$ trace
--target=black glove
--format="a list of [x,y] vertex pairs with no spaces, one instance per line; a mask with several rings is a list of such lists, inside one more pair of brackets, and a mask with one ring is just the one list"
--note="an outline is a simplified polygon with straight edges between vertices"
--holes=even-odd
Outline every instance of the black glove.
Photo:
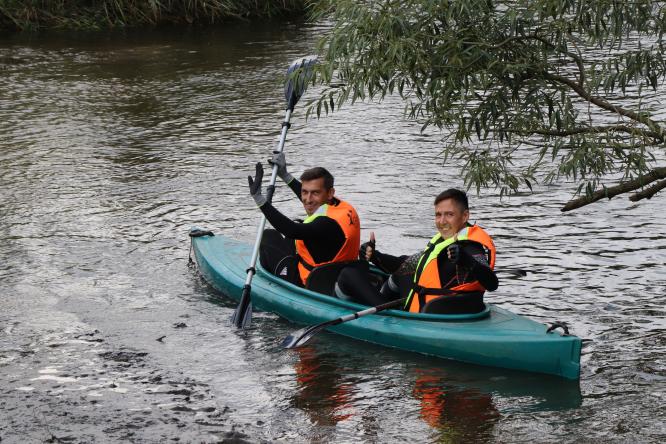
[[459,244],[455,243],[454,243],[447,247],[447,251],[446,251],[448,259],[452,264],[456,265],[460,262],[462,254],[463,254]]
[[284,152],[275,152],[272,158],[268,160],[269,164],[277,166],[277,175],[282,179],[284,183],[289,184],[293,180],[293,176],[287,171],[286,165],[286,160]]
[[470,262],[470,257],[466,251],[456,242],[447,247],[447,256],[450,262],[455,265],[467,266],[471,265]]
[[257,206],[261,207],[267,200],[265,196],[263,196],[261,188],[263,176],[263,168],[262,164],[258,162],[256,165],[255,179],[253,180],[252,176],[248,176],[248,182],[251,196],[252,196]]
[[[372,262],[375,258],[375,243],[377,242],[373,239],[364,243],[360,246],[359,253],[359,258],[362,260],[366,260]],[[370,251],[368,255],[368,247]]]

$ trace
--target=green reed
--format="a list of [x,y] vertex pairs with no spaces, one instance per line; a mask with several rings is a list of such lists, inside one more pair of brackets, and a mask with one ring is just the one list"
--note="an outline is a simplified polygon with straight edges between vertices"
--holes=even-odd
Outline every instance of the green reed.
[[304,13],[307,0],[0,0],[0,31],[12,31],[46,29],[80,29],[84,30],[166,24],[212,24],[224,21],[242,19],[265,18],[290,14]]

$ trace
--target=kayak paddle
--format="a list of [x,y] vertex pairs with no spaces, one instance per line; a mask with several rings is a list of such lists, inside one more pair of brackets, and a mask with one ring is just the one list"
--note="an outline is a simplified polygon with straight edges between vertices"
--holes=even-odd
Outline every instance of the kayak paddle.
[[[290,125],[289,120],[296,104],[303,94],[312,75],[312,67],[316,62],[316,56],[308,56],[292,62],[287,71],[288,78],[285,87],[285,96],[287,107],[278,146],[274,153],[279,153],[283,151],[286,135]],[[262,214],[250,262],[247,270],[247,274],[240,301],[231,318],[232,324],[240,328],[249,327],[252,315],[251,292],[251,283],[253,276],[256,271],[255,267],[264,230],[266,219]],[[278,166],[273,164],[271,177],[266,194],[267,200],[270,204],[274,192]]]
[[292,333],[285,338],[282,343],[282,347],[289,349],[299,347],[303,345],[311,339],[315,335],[328,327],[333,326],[368,315],[376,313],[394,307],[399,306],[405,302],[407,298],[403,298],[392,301],[357,312],[315,325],[303,328]]

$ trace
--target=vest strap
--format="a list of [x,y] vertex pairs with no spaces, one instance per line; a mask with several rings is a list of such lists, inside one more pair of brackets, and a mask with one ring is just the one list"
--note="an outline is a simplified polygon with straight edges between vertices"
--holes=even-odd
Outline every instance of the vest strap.
[[414,276],[412,287],[412,291],[406,300],[404,307],[408,310],[410,305],[411,305],[415,292],[419,298],[419,306],[422,307],[424,306],[424,301],[425,295],[415,290],[415,287],[418,287],[417,283],[422,273],[427,261],[427,259],[430,254],[436,246],[438,244],[444,240],[441,236],[436,242],[429,242],[426,249],[422,255],[417,266],[417,270],[415,271]]
[[306,262],[300,255],[296,255],[297,258],[299,263],[301,263],[308,271],[312,271],[315,267]]
[[420,296],[418,297],[429,295],[454,295],[459,294],[464,292],[455,291],[450,289],[442,288],[431,288],[425,287],[415,284],[412,285],[412,290]]

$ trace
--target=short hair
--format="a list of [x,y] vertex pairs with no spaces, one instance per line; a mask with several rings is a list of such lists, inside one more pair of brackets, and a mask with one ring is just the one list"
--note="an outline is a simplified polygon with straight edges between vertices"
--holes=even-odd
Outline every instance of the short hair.
[[301,175],[300,178],[301,181],[309,181],[321,178],[325,179],[324,180],[324,185],[325,189],[329,189],[333,188],[334,184],[334,178],[329,171],[322,167],[316,167],[305,170]]
[[468,199],[466,193],[460,190],[451,188],[446,190],[442,192],[435,198],[434,205],[436,205],[440,202],[447,199],[451,199],[458,204],[459,207],[464,211],[469,209]]

